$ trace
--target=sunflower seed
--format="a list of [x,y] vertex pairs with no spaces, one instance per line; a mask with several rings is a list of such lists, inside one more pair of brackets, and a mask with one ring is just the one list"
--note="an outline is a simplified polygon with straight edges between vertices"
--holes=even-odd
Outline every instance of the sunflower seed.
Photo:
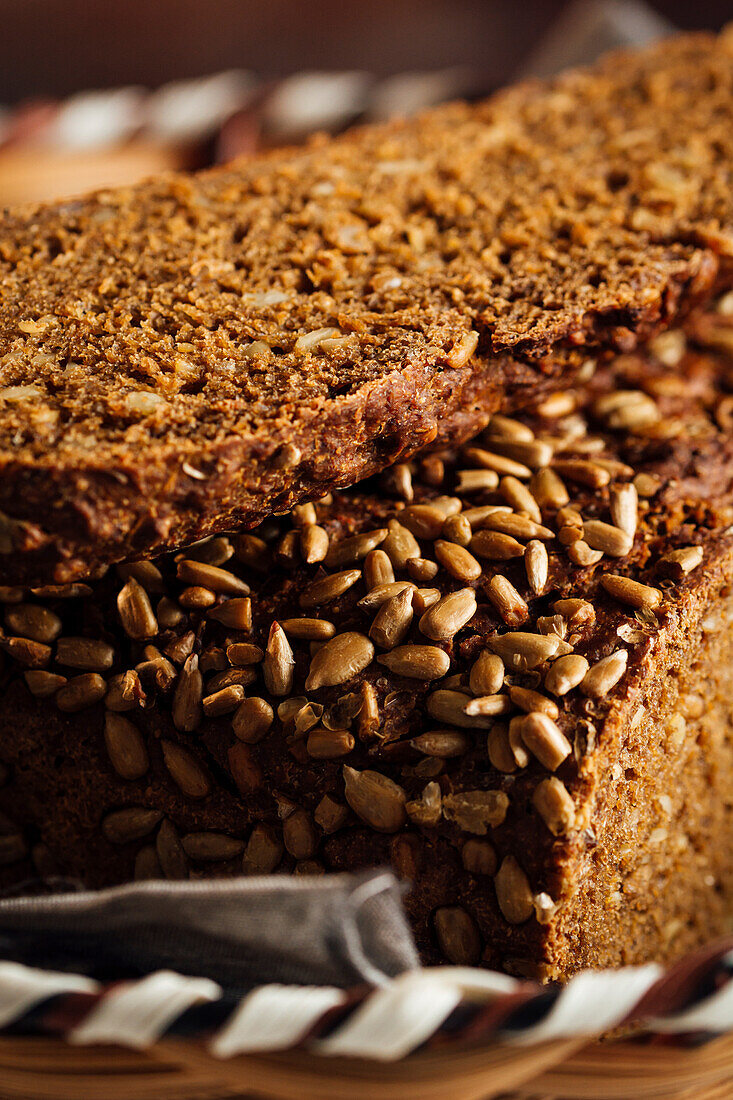
[[307,812],[301,809],[296,809],[283,820],[283,839],[286,850],[297,860],[306,860],[315,852],[317,845],[317,838],[312,821]]
[[404,509],[400,514],[400,523],[417,538],[432,541],[440,536],[446,517],[444,510],[436,504],[432,502],[428,504],[412,505]]
[[632,482],[622,485],[612,486],[610,492],[610,505],[611,517],[615,526],[623,531],[633,540],[637,528],[638,510],[638,493]]
[[661,413],[655,401],[647,394],[641,391],[615,390],[597,399],[594,405],[594,414],[604,421],[607,427],[613,430],[633,430],[648,426],[661,420]]
[[105,699],[105,705],[107,709],[117,712],[123,712],[132,710],[145,704],[146,696],[141,684],[137,671],[129,670],[124,673],[111,677],[108,684]]
[[610,595],[625,604],[638,609],[653,609],[659,606],[662,600],[662,593],[659,589],[646,585],[627,577],[613,574],[604,574],[601,578],[601,585]]
[[450,516],[444,521],[442,531],[443,538],[460,546],[467,547],[470,543],[472,532],[471,524],[464,513],[459,513]]
[[566,488],[557,472],[549,467],[538,471],[531,478],[529,488],[540,509],[558,509],[569,503],[569,497]]
[[232,668],[216,673],[208,679],[206,686],[207,694],[212,694],[229,686],[238,684],[245,688],[253,683],[256,679],[256,672],[251,668]]
[[451,640],[471,620],[476,612],[476,595],[472,588],[464,588],[440,598],[431,608],[423,614],[419,622],[419,630],[429,638],[436,641]]
[[456,471],[456,490],[461,493],[468,494],[493,490],[498,486],[499,476],[495,471],[488,469],[464,469]]
[[545,768],[551,771],[555,771],[571,752],[572,747],[560,728],[547,714],[540,712],[531,712],[524,718],[520,720],[520,735],[525,745]]
[[231,775],[240,793],[247,797],[260,791],[263,785],[263,773],[248,744],[238,740],[227,751],[227,759]]
[[482,948],[482,940],[475,921],[461,906],[445,906],[436,910],[433,919],[436,936],[442,954],[452,964],[458,966],[475,966],[480,960]]
[[180,554],[177,560],[184,557],[215,566],[221,566],[234,555],[234,547],[228,538],[224,536],[208,538],[188,548],[185,554]]
[[304,504],[294,506],[291,511],[290,517],[294,526],[301,529],[317,524],[317,515],[315,507],[313,503],[309,502]]
[[499,656],[483,650],[475,661],[470,671],[469,682],[470,689],[473,694],[480,696],[497,694],[502,686],[505,672],[503,662]]
[[554,533],[548,528],[525,516],[509,513],[496,513],[487,517],[483,525],[484,530],[499,532],[525,542],[531,539],[537,539],[545,541],[554,539]]
[[203,706],[204,714],[208,717],[217,717],[235,711],[244,699],[244,686],[234,684],[225,687],[203,698]]
[[486,594],[506,624],[512,626],[518,626],[527,620],[529,613],[527,604],[516,589],[507,578],[500,575],[494,575],[486,588]]
[[503,915],[509,924],[520,924],[526,921],[533,915],[534,909],[532,892],[526,875],[513,855],[508,855],[504,859],[494,879],[494,883],[499,907]]
[[238,667],[243,667],[256,664],[263,660],[264,654],[263,650],[259,647],[250,643],[234,643],[226,647],[226,657],[231,664]]
[[394,492],[407,502],[411,502],[414,497],[414,492],[410,467],[407,463],[397,463],[384,472],[381,479],[382,485],[388,492]]
[[343,771],[346,801],[359,818],[376,831],[387,833],[397,832],[406,822],[405,804],[407,800],[404,790],[389,778],[375,771],[367,770],[360,772],[345,765]]
[[380,720],[378,701],[374,686],[363,680],[360,690],[361,709],[359,713],[358,730],[360,741],[370,741],[378,737]]
[[598,563],[603,558],[603,552],[599,550],[593,550],[583,539],[579,539],[566,548],[568,557],[572,563],[585,568]]
[[274,829],[268,825],[260,823],[254,826],[243,855],[242,868],[243,874],[251,876],[272,873],[277,867],[282,859],[283,845]]
[[167,597],[162,597],[158,603],[156,609],[156,615],[158,624],[163,630],[174,629],[182,623],[186,617],[176,602]]
[[446,653],[438,647],[422,645],[407,645],[398,647],[389,652],[378,657],[378,663],[385,666],[393,673],[400,676],[426,681],[440,678],[446,674],[450,666],[450,659]]
[[591,698],[604,698],[624,675],[628,661],[628,651],[621,649],[598,661],[589,669],[580,685],[580,690],[587,696]]
[[352,751],[355,745],[355,737],[346,729],[329,730],[324,728],[313,728],[308,734],[306,745],[309,756],[316,759],[336,759],[345,755]]
[[506,476],[502,479],[499,487],[501,494],[516,513],[525,513],[529,519],[540,524],[542,517],[540,508],[530,489],[515,477]]
[[482,529],[472,536],[470,548],[478,557],[499,561],[503,561],[518,557],[522,557],[526,548],[515,538],[506,534]]
[[533,430],[527,425],[518,420],[499,414],[494,414],[491,419],[487,428],[484,433],[484,438],[489,441],[500,440],[515,442],[531,442],[535,437]]
[[422,616],[431,608],[438,603],[441,597],[441,593],[439,589],[435,588],[419,588],[412,591],[412,603],[415,613]]
[[241,534],[235,542],[235,553],[239,561],[258,572],[265,573],[271,568],[272,558],[269,548],[264,540],[252,534]]
[[499,771],[506,774],[511,774],[516,770],[517,764],[510,744],[508,727],[503,723],[495,723],[489,731],[487,739],[487,751],[490,763]]
[[502,694],[496,694],[485,696],[478,696],[467,701],[464,706],[464,713],[470,716],[496,716],[504,714],[512,709],[511,701],[509,697]]
[[300,606],[304,609],[312,609],[333,601],[343,594],[361,579],[361,569],[352,569],[319,578],[307,585],[301,593],[299,600]]
[[[437,730],[424,733],[412,739],[409,743],[416,750],[426,755],[441,758],[449,758],[461,756],[469,749],[469,742],[467,736],[456,730]],[[406,809],[411,819],[410,803]]]
[[438,689],[430,694],[427,698],[426,704],[428,712],[438,722],[461,728],[489,728],[492,724],[493,718],[482,715],[470,715],[466,713],[467,696],[459,691],[443,689]]
[[382,528],[367,532],[361,533],[331,544],[325,559],[325,565],[329,568],[336,568],[346,565],[350,565],[364,559],[368,553],[384,542],[388,534],[387,528]]
[[456,579],[466,583],[479,578],[482,572],[482,567],[473,555],[464,546],[440,539],[434,543],[434,552],[439,563]]
[[270,628],[266,650],[262,665],[262,672],[266,687],[270,694],[279,697],[285,696],[291,692],[292,688],[295,664],[293,652],[284,631],[278,622],[273,622]]
[[546,547],[541,541],[532,539],[528,542],[524,552],[524,563],[529,587],[534,595],[541,595],[547,582],[549,569],[549,559]]
[[421,551],[418,543],[411,531],[401,523],[394,519],[388,521],[388,534],[381,547],[389,558],[395,570],[403,570],[406,566],[407,561],[412,558],[417,558],[421,557]]
[[106,692],[106,685],[104,679],[96,673],[84,673],[71,679],[59,689],[55,697],[56,706],[65,713],[75,713],[99,702],[103,699]]
[[411,588],[405,588],[395,596],[391,597],[382,604],[370,627],[369,636],[376,644],[385,649],[391,649],[401,643],[409,631],[413,617],[412,592]]
[[178,832],[170,820],[164,818],[161,824],[156,837],[156,851],[162,872],[167,880],[186,880],[189,876],[188,862]]
[[525,467],[536,469],[547,467],[551,462],[553,455],[553,447],[546,441],[537,439],[524,441],[492,438],[490,444],[492,451]]
[[482,836],[486,834],[489,828],[496,828],[504,822],[509,806],[509,797],[501,790],[470,790],[448,794],[443,797],[443,810],[445,818],[454,822],[462,831]]
[[556,473],[572,482],[596,489],[606,486],[611,481],[611,474],[599,463],[583,459],[554,459],[553,468]]
[[539,712],[554,720],[559,717],[559,708],[554,702],[539,692],[517,685],[509,686],[509,695],[512,702],[518,707],[528,713]]
[[493,471],[499,475],[506,475],[526,479],[531,477],[532,471],[526,464],[504,456],[496,452],[476,447],[465,447],[463,453],[464,457],[478,466]]
[[346,682],[355,676],[370,664],[374,656],[374,647],[371,641],[363,635],[355,632],[346,632],[333,638],[322,646],[312,659],[309,673],[305,686],[307,691],[314,690],[326,686],[332,686]]
[[231,596],[246,596],[250,594],[250,589],[248,585],[234,574],[217,566],[210,565],[189,559],[184,559],[178,563],[177,575],[180,580],[187,584],[205,587],[216,593]]
[[554,601],[553,610],[562,616],[567,622],[569,630],[577,631],[593,624],[596,618],[594,607],[590,602],[582,599],[572,598]]
[[535,668],[556,654],[560,644],[560,639],[553,635],[541,635],[524,632],[510,632],[490,638],[487,643],[490,649],[499,655],[507,666],[515,671],[527,671]]
[[35,669],[42,668],[49,663],[52,653],[51,646],[25,638],[11,637],[0,640],[2,647],[9,655],[13,659],[28,668]]
[[233,859],[244,851],[244,842],[238,838],[231,837],[225,834],[211,831],[189,833],[181,838],[181,844],[185,853],[190,859],[200,862],[216,862]]
[[574,827],[576,818],[575,806],[573,800],[564,784],[557,778],[553,776],[541,781],[535,790],[532,801],[551,833],[556,836],[566,835]]
[[51,643],[58,637],[62,628],[62,622],[60,618],[47,608],[31,604],[19,603],[7,605],[5,612],[5,622],[7,626],[13,633],[40,643]]
[[42,670],[28,670],[23,674],[26,683],[31,694],[38,698],[45,698],[55,694],[58,689],[67,683],[67,677]]
[[395,582],[394,572],[391,560],[383,549],[376,549],[369,552],[364,560],[363,571],[364,583],[368,591],[382,584]]
[[178,601],[180,606],[187,610],[204,610],[212,607],[216,601],[216,596],[214,592],[209,589],[198,586],[190,586],[179,592]]
[[18,603],[22,602],[25,596],[25,589],[19,586],[6,586],[4,585],[0,587],[0,603],[9,604]]
[[211,785],[207,776],[196,757],[186,749],[172,741],[162,740],[161,747],[165,765],[171,777],[183,794],[192,799],[200,799],[205,797],[210,793]]
[[120,564],[116,567],[118,576],[125,583],[131,578],[140,584],[147,592],[160,593],[164,591],[163,577],[159,569],[150,561],[143,560],[134,562]]
[[583,537],[590,547],[601,551],[611,557],[624,557],[629,553],[633,545],[633,538],[620,528],[597,520],[586,520],[583,527]]
[[103,641],[78,637],[63,637],[57,641],[56,658],[60,664],[86,671],[104,671],[112,666],[114,659],[114,648],[108,643]]
[[109,710],[105,716],[104,738],[108,755],[113,768],[121,778],[130,780],[139,779],[147,773],[149,766],[148,755],[142,735],[135,725],[127,719]]
[[198,728],[201,720],[202,708],[203,684],[202,675],[198,666],[198,655],[192,654],[186,660],[178,678],[174,693],[172,705],[172,715],[174,726],[182,732],[192,732]]
[[183,665],[192,654],[196,636],[192,630],[187,632],[166,646],[164,652],[176,664]]
[[496,854],[494,849],[488,841],[471,838],[464,843],[461,852],[461,858],[464,869],[472,874],[491,876],[495,874],[498,863]]
[[250,633],[252,626],[252,607],[250,597],[233,598],[211,609],[208,613],[207,618],[217,621],[227,628]]
[[551,666],[546,675],[544,682],[546,689],[556,695],[563,696],[581,683],[589,669],[589,662],[580,655],[573,654],[558,658]]
[[416,590],[414,584],[408,581],[398,581],[396,582],[381,584],[372,589],[367,595],[358,601],[358,607],[368,613],[382,606],[382,604],[392,597],[407,589],[413,594],[413,599]]
[[678,578],[688,573],[697,567],[703,560],[703,550],[701,546],[690,546],[671,551],[661,557],[660,562],[667,574]]
[[141,839],[151,833],[163,816],[162,812],[137,806],[132,806],[109,813],[102,822],[102,830],[106,839],[115,844],[122,844]]
[[488,518],[498,513],[509,514],[512,510],[508,505],[485,505],[467,509],[460,515],[467,520],[470,526],[473,531],[483,528]]
[[423,584],[433,579],[437,574],[439,570],[438,564],[430,559],[420,558],[412,558],[407,561],[406,569],[409,575],[416,583]]

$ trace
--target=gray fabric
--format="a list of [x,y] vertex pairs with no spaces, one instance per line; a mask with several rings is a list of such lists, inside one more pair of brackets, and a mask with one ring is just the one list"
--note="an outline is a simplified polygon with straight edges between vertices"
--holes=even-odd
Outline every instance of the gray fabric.
[[297,878],[282,876],[188,883],[146,882],[98,891],[0,899],[0,957],[36,966],[82,973],[103,979],[144,974],[164,966],[182,973],[212,978],[234,994],[266,982],[351,986],[364,982],[378,984],[420,963],[402,908],[400,886],[390,871],[378,870],[355,874]]

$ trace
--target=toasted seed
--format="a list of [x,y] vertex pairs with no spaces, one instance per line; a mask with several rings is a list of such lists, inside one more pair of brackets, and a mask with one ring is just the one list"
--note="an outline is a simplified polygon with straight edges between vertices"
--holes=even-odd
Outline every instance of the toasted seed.
[[603,552],[599,550],[593,550],[584,540],[579,538],[567,547],[567,551],[568,557],[572,563],[585,568],[599,562],[603,556]]
[[427,484],[433,487],[438,488],[442,486],[445,479],[445,463],[438,455],[430,454],[420,459],[420,467],[422,480]]
[[436,910],[433,918],[436,935],[441,952],[450,963],[457,966],[475,966],[481,957],[482,941],[474,919],[461,906],[445,906]]
[[161,824],[156,837],[156,852],[163,875],[169,880],[186,880],[189,876],[188,861],[176,828],[169,819],[164,818]]
[[226,657],[231,664],[238,667],[243,667],[256,664],[263,660],[264,652],[260,647],[250,643],[234,643],[226,647]]
[[383,605],[383,603],[392,597],[407,589],[413,594],[413,601],[416,590],[414,584],[408,581],[397,581],[378,585],[374,588],[364,597],[358,601],[358,607],[368,613],[375,610]]
[[502,913],[509,924],[518,924],[523,923],[531,917],[534,911],[533,897],[527,877],[514,856],[508,855],[504,859],[494,879],[497,900]]
[[265,654],[262,664],[262,672],[267,690],[276,697],[281,697],[289,694],[292,689],[295,663],[292,649],[283,629],[278,622],[274,621],[271,625]]
[[286,850],[296,859],[301,860],[308,859],[315,852],[317,845],[317,838],[313,824],[309,814],[304,809],[295,809],[284,818],[283,825],[283,839]]
[[193,799],[200,799],[205,797],[210,793],[211,785],[208,777],[195,756],[186,749],[174,742],[167,740],[162,740],[161,745],[165,765],[172,779],[186,797]]
[[466,713],[466,705],[469,701],[466,695],[459,691],[444,689],[439,689],[428,695],[426,703],[428,713],[440,723],[461,728],[490,728],[493,718],[485,715],[471,715]]
[[177,565],[177,575],[180,580],[187,584],[205,587],[216,593],[231,596],[247,596],[250,592],[249,586],[234,574],[219,567],[189,559],[183,559]]
[[562,616],[567,622],[569,629],[577,631],[594,623],[596,618],[594,606],[588,601],[576,598],[556,600],[553,605],[553,610]]
[[436,641],[450,640],[471,620],[476,612],[476,595],[472,588],[464,588],[441,598],[423,614],[419,622],[419,630],[429,638]]
[[558,509],[570,502],[566,487],[557,472],[549,467],[538,471],[532,476],[529,487],[532,494],[541,509]]
[[467,547],[470,543],[472,532],[471,524],[464,513],[460,513],[449,516],[443,523],[442,534],[443,538],[462,547]]
[[178,601],[181,607],[187,610],[204,610],[212,607],[216,601],[216,594],[210,589],[199,586],[189,586],[182,590],[178,596]]
[[141,839],[151,833],[163,816],[161,811],[134,806],[110,812],[104,819],[102,823],[102,830],[104,835],[111,843],[122,844]]
[[181,671],[175,688],[172,705],[172,717],[175,728],[183,732],[193,732],[200,724],[202,712],[203,680],[198,665],[198,655],[192,654],[187,658]]
[[88,671],[103,671],[111,667],[114,661],[114,649],[109,643],[99,640],[76,637],[64,637],[57,640],[56,659],[60,664]]
[[171,660],[177,664],[183,665],[193,652],[196,636],[193,631],[188,631],[173,641],[165,647],[164,652]]
[[215,620],[228,628],[245,632],[251,631],[252,625],[252,611],[251,600],[248,596],[241,598],[233,598],[211,609],[208,613],[207,618]]
[[528,584],[533,594],[538,595],[542,594],[548,579],[549,565],[549,559],[546,547],[541,541],[532,539],[528,543],[524,552],[524,561]]
[[513,440],[491,438],[490,443],[492,451],[521,465],[535,469],[547,467],[553,458],[553,446],[545,440]]
[[380,528],[375,530],[358,534],[347,538],[339,542],[332,542],[325,559],[325,565],[329,568],[338,568],[345,565],[350,565],[364,559],[368,553],[384,542],[388,534],[387,528]]
[[516,589],[507,578],[496,574],[490,581],[485,591],[489,599],[499,613],[504,622],[511,626],[518,626],[527,620],[529,613],[527,604]]
[[8,604],[5,611],[5,622],[7,626],[13,633],[40,643],[51,643],[58,637],[62,628],[62,622],[58,615],[46,608],[36,605],[24,603]]
[[189,547],[181,556],[215,566],[221,566],[234,555],[234,547],[229,539],[223,536],[207,538]]
[[640,497],[647,498],[653,497],[661,488],[663,483],[660,477],[656,475],[645,473],[639,473],[634,478],[633,483]]
[[688,573],[697,567],[703,561],[703,550],[701,546],[690,546],[671,551],[660,558],[660,563],[668,574],[678,578]]
[[488,519],[498,513],[509,514],[512,509],[506,505],[485,505],[467,509],[460,515],[467,520],[473,531],[482,529]]
[[411,468],[407,463],[397,463],[383,472],[381,480],[382,486],[389,492],[395,493],[408,503],[414,499],[414,493]]
[[209,717],[215,717],[230,713],[240,705],[244,698],[244,689],[243,685],[232,684],[204,697],[203,702],[204,713]]
[[417,558],[421,556],[421,551],[418,543],[411,531],[401,523],[392,518],[388,523],[388,535],[382,544],[381,548],[388,556],[395,570],[403,570],[406,566],[407,561],[412,558]]
[[503,684],[505,671],[503,662],[499,656],[491,653],[487,650],[483,650],[476,659],[471,669],[469,679],[469,685],[473,694],[479,696],[494,695],[498,693]]
[[385,601],[380,607],[370,628],[369,636],[376,644],[385,649],[390,649],[400,644],[404,639],[409,631],[413,617],[412,592],[411,588],[405,588],[401,592]]
[[542,517],[540,508],[537,501],[528,487],[518,479],[510,476],[503,477],[499,487],[501,494],[508,504],[518,513],[525,513],[529,519],[540,524]]
[[363,681],[360,688],[360,695],[361,707],[358,717],[358,733],[361,741],[370,741],[376,738],[379,733],[380,718],[378,700],[373,684]]
[[470,716],[496,716],[504,714],[511,710],[512,706],[510,698],[506,695],[502,694],[495,694],[486,696],[478,696],[466,701],[464,708],[464,713]]
[[18,603],[22,602],[25,596],[25,588],[18,586],[8,586],[4,585],[0,587],[0,603],[9,604]]
[[157,633],[158,627],[149,596],[140,582],[135,576],[130,576],[128,581],[121,587],[117,597],[117,607],[124,632],[135,641],[141,641],[146,638],[153,638]]
[[369,552],[364,560],[363,571],[364,582],[368,592],[380,584],[395,582],[394,571],[391,560],[383,549],[376,549]]
[[[434,552],[439,563],[456,579],[466,583],[479,578],[482,573],[482,567],[473,555],[463,546],[453,542],[440,539],[434,543]],[[450,517],[456,519],[459,517]]]
[[321,687],[337,685],[348,681],[369,665],[374,656],[374,646],[368,638],[358,632],[346,632],[336,636],[321,647],[312,659],[305,687],[307,691],[315,690]]
[[633,538],[620,528],[597,520],[586,520],[583,527],[583,535],[586,542],[594,549],[599,550],[611,557],[623,557],[629,553],[633,545]]
[[564,784],[557,777],[553,776],[541,781],[535,790],[533,797],[533,804],[542,817],[551,833],[556,836],[565,835],[574,827],[576,818],[575,806],[573,800]]
[[611,478],[610,472],[597,462],[583,459],[554,459],[553,466],[555,472],[573,482],[593,488],[602,488],[610,482]]
[[359,818],[372,828],[380,832],[389,833],[395,832],[403,826],[406,820],[405,804],[407,799],[404,790],[389,778],[375,771],[367,770],[360,772],[345,765],[343,771],[346,801]]
[[207,694],[212,694],[234,684],[238,684],[245,688],[253,683],[257,677],[256,672],[250,667],[246,668],[231,668],[216,673],[208,679],[206,684]]
[[531,442],[535,437],[533,430],[523,422],[500,414],[494,414],[484,432],[484,438],[491,441],[496,440],[519,442]]
[[504,561],[523,556],[525,548],[516,538],[506,534],[482,529],[473,535],[470,546],[471,550],[480,557],[491,560]]
[[554,532],[531,519],[525,516],[512,513],[497,513],[487,517],[483,525],[484,530],[499,532],[513,537],[521,541],[527,541],[531,539],[550,540],[554,539]]
[[317,515],[315,505],[311,502],[303,504],[296,505],[291,509],[290,517],[294,526],[301,529],[317,524]]
[[540,762],[551,771],[555,771],[571,752],[572,748],[569,742],[555,721],[545,713],[539,712],[531,712],[522,720],[521,729],[521,737],[526,746]]
[[497,723],[492,725],[487,738],[487,749],[489,760],[493,767],[505,774],[510,774],[516,770],[517,764],[510,744],[508,727],[503,723]]
[[440,590],[436,588],[418,588],[413,590],[412,595],[412,603],[415,613],[422,616],[440,600],[441,596]]
[[139,779],[147,773],[149,766],[148,755],[142,735],[135,725],[121,715],[108,710],[105,716],[104,736],[107,752],[113,768],[121,778],[132,780]]
[[661,417],[661,413],[655,401],[647,394],[642,391],[632,391],[616,390],[597,399],[594,406],[594,411],[611,430],[632,430],[648,426],[659,421]]
[[108,683],[105,699],[105,705],[107,709],[117,712],[123,712],[132,710],[146,702],[146,695],[142,687],[138,672],[134,670],[129,670],[124,673],[111,677]]
[[444,795],[443,800],[443,815],[449,820],[455,822],[462,831],[482,836],[491,828],[496,828],[504,822],[509,806],[509,798],[505,792],[498,790],[469,790]]
[[268,825],[261,823],[254,826],[243,855],[242,870],[245,875],[250,875],[270,874],[276,869],[282,858],[283,850],[283,845],[274,829]]
[[411,579],[418,583],[425,583],[433,579],[437,574],[439,570],[438,564],[430,559],[420,558],[412,558],[407,561],[406,569]]
[[[410,821],[423,827],[431,827],[438,824],[442,815],[442,798],[440,786],[435,782],[429,782],[423,789],[419,798],[408,801],[405,808]],[[450,733],[450,731],[441,731],[445,733]]]
[[228,657],[224,649],[218,646],[209,645],[200,652],[200,667],[203,673],[214,671],[223,671],[229,667]]
[[512,702],[518,707],[528,713],[533,712],[539,712],[554,720],[559,717],[559,709],[556,703],[539,692],[517,685],[509,686],[509,695]]
[[638,512],[638,492],[632,482],[621,485],[613,486],[610,491],[610,505],[611,517],[615,525],[623,531],[633,540],[637,528]]
[[75,599],[85,597],[92,595],[93,590],[89,585],[81,583],[71,583],[67,584],[52,584],[31,588],[31,593],[36,597],[42,599]]
[[258,536],[248,533],[239,535],[235,543],[235,552],[239,561],[258,572],[266,572],[271,568],[272,560],[270,550],[266,542]]
[[300,606],[305,609],[313,609],[330,602],[342,595],[357,582],[361,579],[361,571],[357,569],[352,569],[332,574],[313,581],[302,590],[299,600]]
[[465,447],[463,453],[464,457],[469,461],[485,469],[491,470],[500,475],[505,475],[528,479],[532,473],[531,469],[524,463],[500,454],[496,451],[491,451],[476,447]]
[[411,505],[403,510],[400,514],[400,523],[417,538],[432,541],[440,536],[446,517],[443,509],[434,503],[426,504]]
[[162,597],[158,603],[156,609],[156,615],[158,624],[163,630],[174,629],[182,623],[186,617],[184,613],[176,602],[167,597]]
[[215,862],[233,859],[244,851],[244,843],[241,839],[229,836],[225,834],[211,831],[189,833],[181,838],[181,844],[186,855],[195,861],[204,862]]
[[153,562],[143,560],[135,562],[117,564],[117,574],[124,583],[132,578],[142,586],[147,592],[162,593],[164,589],[163,578],[161,572]]
[[[469,742],[466,735],[456,730],[437,730],[424,733],[412,739],[409,744],[418,751],[428,756],[443,758],[450,758],[463,755],[469,749]],[[408,804],[408,815],[413,818]]]
[[50,662],[52,651],[50,646],[30,639],[17,637],[11,637],[0,640],[0,644],[10,657],[29,668],[34,669],[41,669]]
[[29,690],[36,698],[45,698],[55,694],[58,689],[67,683],[67,678],[61,675],[48,672],[44,670],[27,670],[23,675]]
[[381,655],[377,659],[378,663],[385,666],[396,675],[426,681],[440,678],[446,674],[450,666],[450,658],[443,650],[435,646],[419,645],[407,645],[395,648],[391,652]]
[[591,666],[580,685],[580,690],[587,696],[591,698],[602,698],[617,684],[624,674],[628,661],[628,651],[621,649],[603,658]]
[[[135,671],[138,675],[141,682],[148,687],[164,692],[169,691],[178,675],[174,665],[163,656],[139,663],[136,667]],[[107,705],[109,709],[116,709],[111,707],[108,700]],[[146,700],[143,694],[142,704]],[[132,709],[131,707],[121,709]]]
[[658,607],[662,600],[662,592],[658,589],[624,576],[606,573],[601,578],[601,585],[611,596],[623,603],[638,609],[644,608],[651,609]]
[[252,752],[248,744],[238,740],[227,749],[227,761],[231,775],[240,793],[247,797],[261,790],[264,780],[263,772]]
[[496,853],[489,841],[471,838],[464,843],[461,852],[461,856],[464,869],[472,874],[487,875],[495,875],[498,863]]
[[530,760],[530,756],[522,738],[522,727],[524,719],[523,716],[517,716],[510,721],[508,729],[508,743],[515,762],[518,767],[523,768],[528,767]]
[[[302,705],[295,711],[291,715],[289,719],[293,726],[295,733],[299,735],[307,732],[319,723],[324,716],[324,708],[322,704],[316,704],[302,697]],[[281,712],[281,708],[278,708],[278,716],[283,720]]]
[[507,666],[516,671],[532,670],[556,654],[561,641],[557,636],[533,634],[525,632],[508,632],[488,639],[488,645],[491,650],[499,655]]
[[106,692],[106,685],[104,680],[98,673],[85,673],[72,678],[58,690],[55,699],[56,706],[65,713],[74,713],[96,704],[102,700]]
[[589,668],[589,664],[585,657],[575,654],[571,654],[566,656],[562,656],[553,662],[545,677],[544,683],[547,690],[558,696],[563,696],[582,682]]
[[456,471],[456,490],[461,493],[467,494],[494,490],[498,486],[499,476],[495,471],[487,469],[464,469]]
[[330,730],[323,728],[314,728],[309,732],[306,744],[308,755],[317,759],[336,759],[345,755],[352,751],[355,745],[355,739],[351,732],[345,729],[337,730]]

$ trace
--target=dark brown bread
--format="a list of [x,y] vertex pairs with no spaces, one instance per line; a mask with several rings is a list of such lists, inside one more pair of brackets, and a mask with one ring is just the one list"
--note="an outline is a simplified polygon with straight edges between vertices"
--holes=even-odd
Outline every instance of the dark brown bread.
[[733,52],[730,36],[695,35],[607,59],[590,70],[568,73],[549,85],[524,85],[477,106],[451,105],[406,123],[364,129],[337,141],[264,157],[193,177],[173,176],[83,200],[7,214],[0,239],[0,513],[0,581],[25,583],[62,582],[99,572],[103,564],[165,550],[216,531],[233,530],[365,476],[433,441],[456,441],[485,424],[490,413],[526,403],[528,387],[553,384],[579,366],[588,347],[627,350],[730,275],[727,265],[733,251],[730,175],[733,138]]
[[726,296],[715,313],[689,320],[695,343],[673,330],[512,421],[495,415],[483,437],[464,448],[392,467],[381,482],[332,496],[234,539],[218,537],[159,561],[121,567],[90,588],[2,590],[7,664],[0,715],[5,785],[0,790],[2,883],[16,883],[36,873],[69,875],[96,886],[149,876],[188,877],[281,871],[318,873],[389,862],[412,883],[407,902],[424,959],[485,964],[560,978],[579,968],[672,957],[722,930],[731,914],[733,619],[733,296]]

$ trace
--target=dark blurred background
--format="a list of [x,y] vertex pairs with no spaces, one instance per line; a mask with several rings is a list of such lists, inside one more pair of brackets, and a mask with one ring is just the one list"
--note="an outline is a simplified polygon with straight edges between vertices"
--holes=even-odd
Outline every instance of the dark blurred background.
[[607,48],[644,43],[680,28],[719,28],[733,17],[733,0],[570,0],[159,0],[0,0],[0,205],[70,195],[92,188],[127,183],[161,170],[200,167],[269,146],[298,141],[314,130],[338,131],[355,122],[404,115],[448,98],[480,96],[517,77],[549,75],[568,65],[591,61]]

